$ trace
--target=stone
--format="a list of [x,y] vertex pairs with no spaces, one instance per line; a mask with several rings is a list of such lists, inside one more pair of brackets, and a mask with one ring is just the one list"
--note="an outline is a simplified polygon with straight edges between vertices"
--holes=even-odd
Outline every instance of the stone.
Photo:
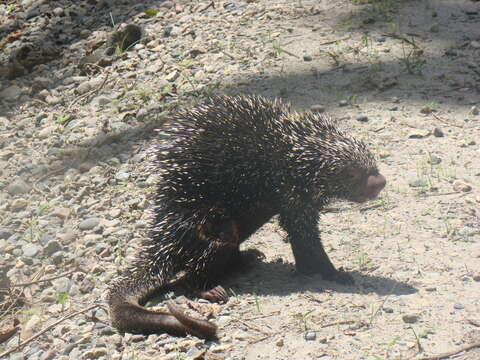
[[39,245],[27,243],[28,244],[23,245],[22,247],[23,255],[26,257],[30,257],[30,258],[34,257],[40,252],[41,248]]
[[14,181],[7,186],[7,191],[11,196],[15,196],[22,195],[29,192],[31,190],[31,186],[21,179],[19,179]]
[[417,129],[410,131],[410,133],[408,134],[408,138],[413,139],[419,139],[424,138],[430,135],[430,131],[428,130]]
[[457,180],[453,183],[453,187],[454,191],[461,192],[469,192],[472,190],[472,186],[463,182],[459,180]]
[[312,105],[310,108],[310,111],[318,113],[324,113],[326,109],[325,108],[323,105],[317,104],[316,105]]
[[433,129],[433,135],[436,137],[444,137],[444,133],[442,129],[437,127]]
[[18,99],[18,98],[22,93],[22,89],[16,85],[13,85],[6,88],[0,92],[0,98],[9,101],[14,101]]
[[100,224],[100,219],[95,217],[91,217],[84,220],[79,224],[79,229],[82,230],[90,230],[94,228]]
[[312,331],[307,331],[304,336],[306,341],[312,341],[316,340],[316,332]]
[[10,210],[16,212],[23,210],[27,207],[28,203],[29,202],[25,199],[21,198],[17,199],[16,199],[11,203],[10,208]]
[[56,240],[50,240],[45,247],[43,251],[43,252],[46,256],[50,256],[61,249],[62,247],[60,243]]
[[413,324],[418,322],[420,318],[419,315],[413,314],[405,314],[407,315],[403,315],[402,318],[403,321],[408,324]]

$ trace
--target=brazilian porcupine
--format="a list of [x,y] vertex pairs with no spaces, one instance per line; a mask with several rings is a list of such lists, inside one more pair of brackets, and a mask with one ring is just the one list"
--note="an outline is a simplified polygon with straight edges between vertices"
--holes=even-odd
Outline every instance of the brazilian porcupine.
[[[172,304],[167,303],[170,312],[152,312],[141,306],[155,291],[164,290],[176,275],[183,273],[189,283],[201,287],[217,278],[235,265],[240,256],[239,245],[276,214],[280,215],[280,224],[288,234],[298,271],[305,274],[320,273],[325,279],[345,283],[354,282],[349,274],[335,269],[322,245],[318,227],[319,211],[331,198],[340,198],[360,202],[376,197],[386,184],[385,178],[378,172],[374,158],[363,143],[338,130],[328,117],[310,112],[301,114],[291,111],[289,106],[279,101],[269,101],[260,97],[237,96],[233,97],[215,97],[205,104],[179,114],[166,124],[161,133],[161,144],[155,147],[156,158],[155,165],[161,175],[156,196],[151,234],[139,254],[137,259],[124,276],[110,287],[108,298],[112,322],[119,330],[140,333],[165,332],[176,335],[192,334],[204,338],[215,337],[216,326],[210,322],[189,317]],[[224,290],[219,286],[199,294],[204,298],[219,301],[228,299]]]

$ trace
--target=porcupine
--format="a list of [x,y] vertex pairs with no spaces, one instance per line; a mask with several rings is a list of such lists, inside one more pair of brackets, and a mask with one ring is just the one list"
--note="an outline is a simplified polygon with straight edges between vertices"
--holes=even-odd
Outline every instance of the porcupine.
[[[216,326],[211,322],[187,316],[176,306],[167,301],[169,312],[156,312],[148,310],[141,305],[153,294],[164,289],[178,273],[183,272],[189,283],[200,287],[211,283],[237,264],[240,257],[239,245],[274,216],[278,214],[281,227],[286,230],[293,252],[297,271],[304,274],[320,273],[324,279],[346,284],[354,282],[350,274],[334,267],[322,245],[318,226],[319,212],[331,199],[337,198],[360,202],[376,197],[387,181],[378,171],[374,157],[364,143],[337,129],[332,120],[325,115],[310,112],[298,113],[290,110],[290,106],[279,100],[270,101],[258,96],[214,97],[204,104],[180,113],[165,124],[159,135],[160,140],[155,149],[156,159],[154,165],[160,174],[160,178],[154,204],[151,234],[143,245],[137,259],[124,275],[110,287],[108,298],[112,323],[118,330],[139,333],[155,333],[164,332],[182,336],[188,333],[204,338],[215,337]],[[223,288],[217,287],[201,292],[199,296],[215,301],[224,301],[229,298]]]

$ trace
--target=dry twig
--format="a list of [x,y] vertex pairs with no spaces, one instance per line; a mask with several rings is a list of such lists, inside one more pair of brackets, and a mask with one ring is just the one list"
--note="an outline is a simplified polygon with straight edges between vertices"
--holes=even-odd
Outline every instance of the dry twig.
[[462,352],[471,350],[472,349],[480,347],[480,342],[479,342],[471,344],[459,348],[459,349],[437,355],[428,356],[416,359],[414,360],[437,360],[446,359],[450,357],[454,356]]
[[86,308],[75,312],[69,315],[63,317],[57,321],[38,332],[22,342],[14,348],[4,352],[0,354],[0,358],[3,358],[22,349],[26,345],[42,335],[59,324],[78,315],[86,312],[95,308],[100,307],[99,303]]

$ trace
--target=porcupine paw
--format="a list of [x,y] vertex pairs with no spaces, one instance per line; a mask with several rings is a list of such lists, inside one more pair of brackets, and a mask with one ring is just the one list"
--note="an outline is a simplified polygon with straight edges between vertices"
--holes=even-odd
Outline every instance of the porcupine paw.
[[220,303],[224,303],[227,302],[229,297],[225,290],[222,286],[217,286],[209,290],[199,292],[199,297],[208,300],[212,302]]

